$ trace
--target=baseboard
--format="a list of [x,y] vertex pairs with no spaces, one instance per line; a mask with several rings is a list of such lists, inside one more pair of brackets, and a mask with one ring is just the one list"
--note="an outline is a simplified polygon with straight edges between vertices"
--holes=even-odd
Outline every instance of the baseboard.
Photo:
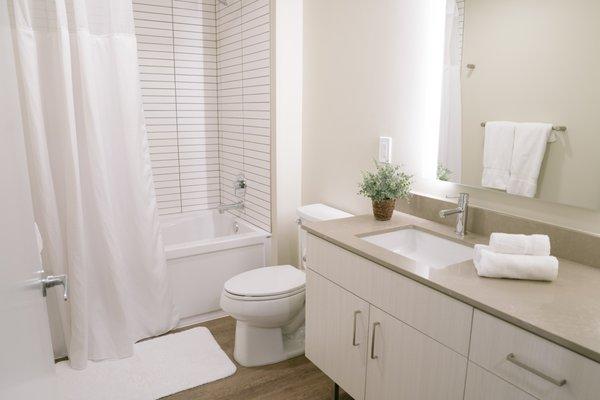
[[184,318],[180,319],[180,320],[175,329],[183,328],[189,326],[194,325],[213,320],[228,316],[229,315],[222,310],[215,311],[199,315]]

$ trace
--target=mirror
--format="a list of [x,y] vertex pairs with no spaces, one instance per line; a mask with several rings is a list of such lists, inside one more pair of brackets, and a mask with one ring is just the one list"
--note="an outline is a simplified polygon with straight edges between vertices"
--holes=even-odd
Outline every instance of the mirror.
[[600,39],[600,0],[447,0],[443,88],[438,159],[438,179],[553,202],[591,209],[600,209]]

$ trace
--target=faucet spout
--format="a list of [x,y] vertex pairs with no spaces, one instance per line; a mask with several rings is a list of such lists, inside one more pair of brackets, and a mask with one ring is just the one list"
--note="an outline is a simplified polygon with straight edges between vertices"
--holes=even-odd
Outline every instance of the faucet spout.
[[468,193],[460,193],[458,200],[458,207],[451,209],[445,209],[440,211],[439,214],[440,218],[445,218],[451,215],[457,215],[457,220],[456,224],[455,233],[459,236],[463,237],[467,232],[468,203],[469,197]]
[[463,209],[461,208],[457,208],[453,209],[447,209],[441,210],[439,211],[439,215],[441,218],[445,218],[451,215],[458,214],[463,212]]

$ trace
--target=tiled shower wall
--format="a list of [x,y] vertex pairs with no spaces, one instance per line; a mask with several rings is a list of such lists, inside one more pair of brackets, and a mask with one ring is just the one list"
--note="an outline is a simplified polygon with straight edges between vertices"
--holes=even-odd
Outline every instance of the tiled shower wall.
[[243,172],[248,184],[246,195],[246,209],[241,213],[234,212],[242,218],[259,227],[270,230],[271,221],[270,179],[270,26],[269,0],[229,0],[227,6],[217,3],[217,53],[220,145],[221,164],[221,199],[224,204],[236,201],[233,191],[233,184],[238,174]]
[[234,214],[261,228],[271,231],[270,172],[270,23],[269,0],[253,0],[231,1],[225,6],[215,0],[133,0],[143,98],[152,164],[159,209],[162,215],[214,208],[220,203],[236,202],[232,186],[237,175],[243,173],[247,181],[246,210]]

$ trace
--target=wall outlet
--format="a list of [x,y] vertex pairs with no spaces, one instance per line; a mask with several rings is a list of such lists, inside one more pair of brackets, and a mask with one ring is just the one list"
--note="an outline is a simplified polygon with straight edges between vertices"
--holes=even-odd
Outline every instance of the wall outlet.
[[385,137],[381,136],[379,140],[379,156],[378,158],[379,162],[386,163],[391,163],[392,159],[391,160],[392,148],[392,138],[390,137]]

